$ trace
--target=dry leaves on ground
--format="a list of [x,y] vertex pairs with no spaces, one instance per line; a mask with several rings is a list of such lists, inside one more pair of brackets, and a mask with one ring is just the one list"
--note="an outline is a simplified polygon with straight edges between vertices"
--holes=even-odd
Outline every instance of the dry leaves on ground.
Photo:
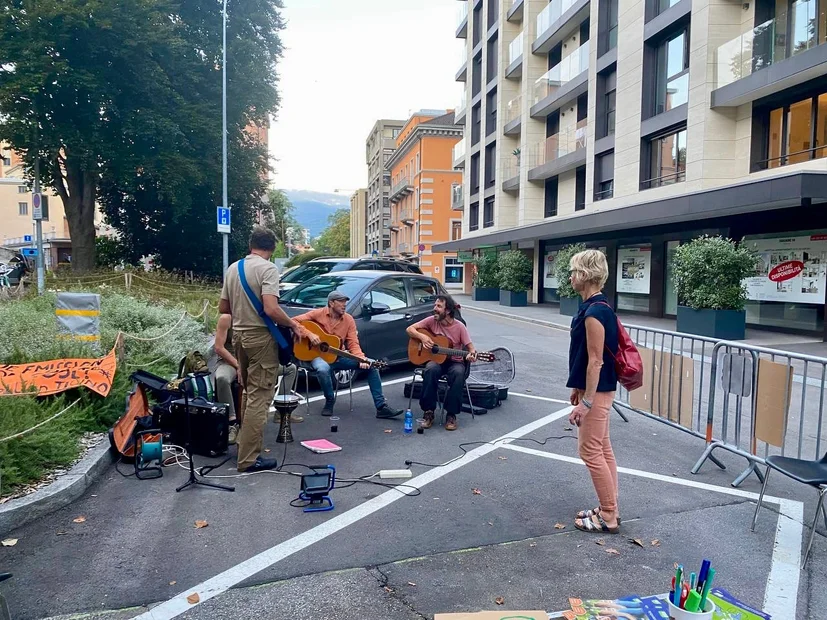
[[187,597],[187,602],[191,604],[196,604],[200,602],[200,597],[198,593],[193,593],[188,596]]
[[644,544],[642,540],[640,539],[634,538],[636,539],[630,539],[630,542],[640,547],[644,547]]
[[605,545],[605,541],[601,538],[600,538],[596,540],[596,544],[601,546]]
[[605,551],[607,554],[620,555],[620,552],[617,550],[613,548],[606,548]]
[[84,516],[80,516],[72,520],[75,523],[83,523],[86,521],[86,517]]
[[172,586],[176,585],[177,581],[174,580],[169,582],[169,585]]
[[416,587],[417,584],[414,582],[409,581],[408,584],[409,586]]
[[206,527],[210,524],[205,520],[196,520],[195,523],[194,527],[197,529],[201,529]]
[[508,460],[506,456],[498,456],[498,459],[501,460]]
[[58,531],[57,530],[56,535],[59,536],[67,535],[67,532],[63,531]]
[[564,431],[572,431],[573,429],[573,427],[568,426],[563,428]]
[[388,434],[391,434],[392,433],[392,429],[386,429],[385,428],[384,433]]
[[1,541],[0,544],[4,547],[11,547],[15,546],[18,542],[18,539],[14,538],[9,538],[11,539],[6,539]]
[[537,543],[533,542],[528,544],[530,545],[528,546],[532,547],[536,547],[537,545]]
[[471,490],[474,495],[481,495],[482,493],[480,489],[476,488],[475,488]]
[[660,540],[658,539],[653,539],[651,542],[651,546],[657,547],[660,546]]
[[554,526],[555,529],[561,530],[566,528],[566,525],[558,522]]
[[504,605],[505,601],[504,597],[500,596],[496,597],[494,602],[498,605]]
[[383,589],[388,593],[392,593],[395,591],[390,587],[385,585]]

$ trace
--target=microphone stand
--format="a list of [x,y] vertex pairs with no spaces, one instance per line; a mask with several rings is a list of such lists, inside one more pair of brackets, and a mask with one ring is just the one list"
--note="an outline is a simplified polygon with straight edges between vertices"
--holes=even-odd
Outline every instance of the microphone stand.
[[191,413],[189,408],[188,395],[186,385],[191,381],[191,377],[186,377],[180,382],[184,396],[184,404],[186,412],[187,426],[187,441],[185,446],[189,460],[189,480],[175,490],[179,492],[192,485],[198,485],[227,491],[234,492],[235,488],[230,486],[204,481],[198,478],[195,470],[192,449],[192,436]]

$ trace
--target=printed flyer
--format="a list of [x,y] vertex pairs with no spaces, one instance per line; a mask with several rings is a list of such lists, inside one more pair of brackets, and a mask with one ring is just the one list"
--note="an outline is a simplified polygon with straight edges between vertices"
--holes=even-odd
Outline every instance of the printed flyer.
[[618,249],[617,284],[617,292],[622,293],[649,294],[650,290],[651,262],[651,246],[642,246],[638,247],[622,247]]
[[759,257],[758,275],[744,280],[747,292],[748,299],[756,301],[776,301],[780,302],[822,304],[825,300],[825,287],[827,283],[827,234],[811,234],[789,237],[745,240],[749,247],[758,253]]

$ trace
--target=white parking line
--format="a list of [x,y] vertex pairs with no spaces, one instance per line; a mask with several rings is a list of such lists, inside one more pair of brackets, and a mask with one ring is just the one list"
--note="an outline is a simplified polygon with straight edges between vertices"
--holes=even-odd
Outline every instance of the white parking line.
[[[181,593],[137,617],[137,620],[169,620],[222,593],[241,582],[294,554],[340,531],[408,495],[397,490],[390,490],[265,551]],[[509,440],[527,435],[569,414],[572,408],[569,406],[534,421],[468,452],[461,458],[447,465],[435,468],[406,482],[408,486],[421,488],[495,450]],[[187,597],[197,593],[200,602],[192,604],[187,601]]]
[[[803,533],[803,502],[765,495],[764,502],[778,504],[780,513],[778,519],[771,563],[764,597],[763,610],[774,618],[781,619],[795,619],[800,574],[801,548]],[[759,494],[731,487],[724,487],[693,480],[684,479],[625,467],[618,467],[618,472],[658,481],[715,492],[757,501]],[[581,459],[512,444],[502,444],[502,448],[531,455],[586,466]]]

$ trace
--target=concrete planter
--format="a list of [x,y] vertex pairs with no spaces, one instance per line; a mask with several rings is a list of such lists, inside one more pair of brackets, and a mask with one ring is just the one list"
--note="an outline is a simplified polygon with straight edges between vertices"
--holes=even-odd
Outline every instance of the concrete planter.
[[527,291],[519,292],[515,292],[504,290],[499,290],[499,302],[501,306],[518,307],[523,307],[527,306]]
[[708,309],[696,310],[683,306],[679,306],[677,312],[677,332],[706,336],[722,340],[745,340],[746,316],[745,311],[729,310],[714,310]]
[[575,316],[578,312],[581,301],[580,297],[572,298],[560,297],[560,314],[566,316]]
[[472,287],[472,301],[498,301],[500,298],[500,292],[498,288],[484,288]]

